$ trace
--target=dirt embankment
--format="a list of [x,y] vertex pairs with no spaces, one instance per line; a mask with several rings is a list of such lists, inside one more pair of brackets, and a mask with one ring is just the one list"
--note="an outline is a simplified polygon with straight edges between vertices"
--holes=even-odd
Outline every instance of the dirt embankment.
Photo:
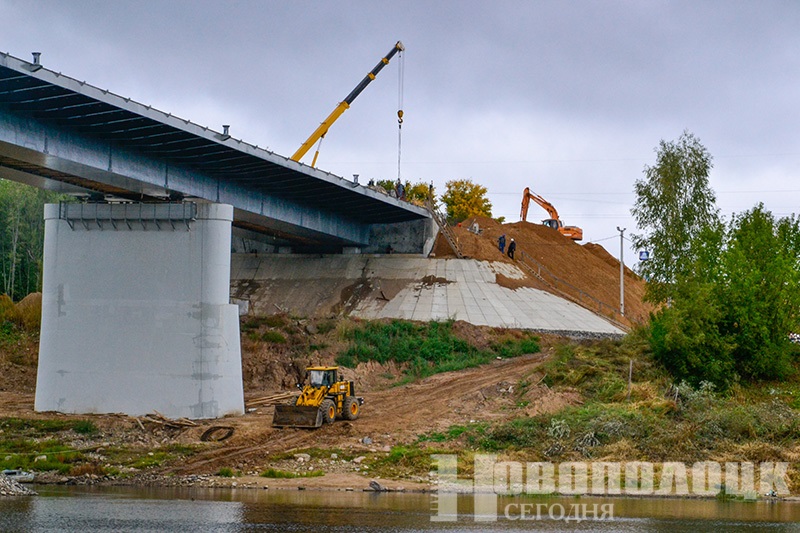
[[[517,260],[525,253],[537,261],[548,271],[567,284],[556,283],[560,289],[572,296],[578,296],[576,289],[600,301],[610,308],[619,308],[619,261],[613,257],[601,246],[595,243],[587,243],[583,245],[564,237],[549,227],[528,222],[501,224],[487,217],[475,217],[452,229],[457,237],[463,254],[473,259],[512,262],[510,258],[499,251],[497,243],[499,236],[505,234],[508,243],[513,238],[517,244]],[[645,281],[626,267],[625,272],[625,314],[628,322],[645,322],[652,307],[643,302]],[[456,257],[446,240],[440,237],[435,244],[434,253],[436,257]],[[554,292],[551,287],[529,275],[525,285]],[[477,223],[480,235],[469,230]],[[545,279],[552,282],[552,277],[545,275]]]

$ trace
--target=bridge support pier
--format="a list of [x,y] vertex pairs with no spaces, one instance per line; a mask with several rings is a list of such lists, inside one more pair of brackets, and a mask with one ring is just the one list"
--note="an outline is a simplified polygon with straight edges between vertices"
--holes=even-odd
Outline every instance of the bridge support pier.
[[233,210],[230,205],[181,203],[177,204],[70,204],[46,205],[42,316],[35,410],[74,413],[121,413],[141,415],[158,411],[168,417],[211,418],[244,412],[237,306],[229,303],[231,225]]

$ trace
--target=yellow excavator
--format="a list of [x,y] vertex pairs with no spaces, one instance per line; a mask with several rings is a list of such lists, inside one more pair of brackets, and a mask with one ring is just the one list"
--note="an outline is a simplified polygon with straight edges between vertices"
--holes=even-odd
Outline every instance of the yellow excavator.
[[[339,103],[331,113],[308,138],[290,158],[294,161],[299,162],[316,142],[321,142],[331,126],[350,106],[359,94],[375,79],[377,75],[389,62],[394,55],[405,50],[402,42],[398,41],[385,57],[382,58],[379,62],[350,93],[343,101]],[[310,167],[315,167],[319,152],[319,146],[318,146]],[[398,111],[398,119],[401,123],[403,114],[402,109]]]
[[526,221],[529,204],[532,200],[548,212],[550,218],[542,221],[543,224],[556,230],[564,236],[576,241],[582,240],[583,232],[581,228],[574,226],[565,226],[561,220],[555,207],[549,202],[526,187],[523,192],[522,204],[520,217],[522,221]]
[[356,420],[360,413],[360,409],[364,402],[363,398],[354,396],[354,383],[350,381],[339,381],[339,367],[314,366],[306,369],[305,385],[297,383],[302,392],[292,405],[276,405],[272,427],[319,428],[324,423],[328,424],[337,419]]

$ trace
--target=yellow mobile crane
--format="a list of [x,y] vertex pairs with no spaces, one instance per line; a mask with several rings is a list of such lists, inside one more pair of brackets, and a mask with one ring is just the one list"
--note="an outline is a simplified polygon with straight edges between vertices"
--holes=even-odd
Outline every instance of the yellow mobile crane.
[[[398,41],[390,51],[364,78],[350,93],[343,101],[339,103],[331,113],[308,138],[290,158],[294,161],[299,162],[310,149],[313,144],[322,140],[333,123],[347,110],[358,95],[375,79],[377,75],[389,62],[394,55],[405,50],[402,42]],[[318,146],[310,167],[315,167],[319,151]],[[398,120],[402,121],[402,110],[398,110]]]

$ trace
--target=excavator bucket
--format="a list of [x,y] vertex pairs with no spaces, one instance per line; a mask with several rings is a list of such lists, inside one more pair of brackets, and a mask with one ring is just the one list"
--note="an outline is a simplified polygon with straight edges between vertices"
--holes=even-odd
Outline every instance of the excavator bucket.
[[309,406],[281,405],[276,405],[272,426],[274,427],[318,428],[322,426],[323,420],[323,415],[322,411],[319,407]]

